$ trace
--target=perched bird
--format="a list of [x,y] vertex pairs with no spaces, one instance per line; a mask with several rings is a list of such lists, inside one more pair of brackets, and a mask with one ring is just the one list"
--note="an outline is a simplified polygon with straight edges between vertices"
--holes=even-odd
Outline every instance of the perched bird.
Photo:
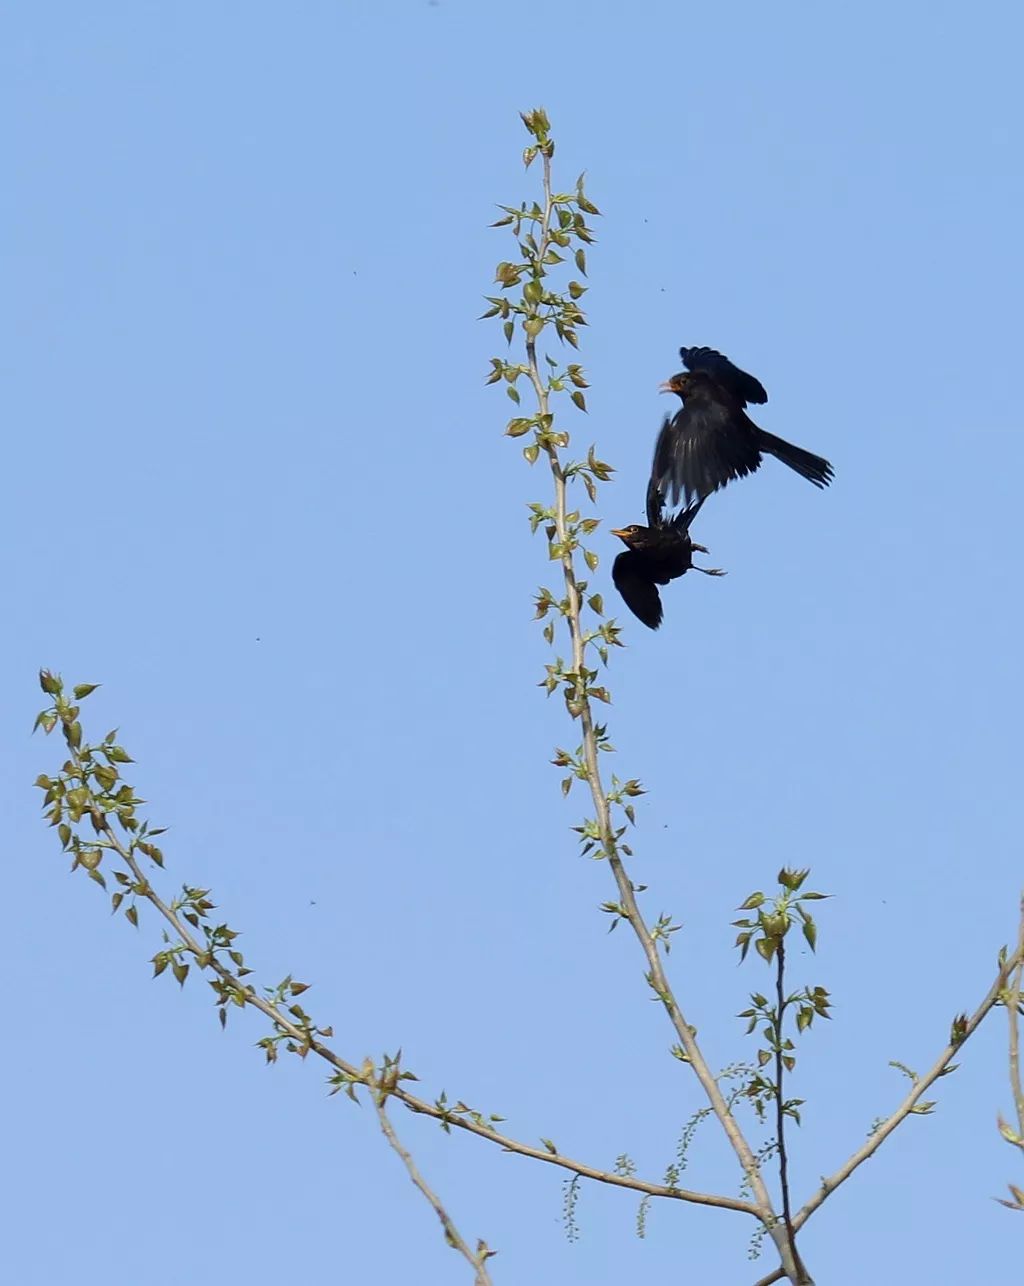
[[613,582],[629,609],[649,628],[658,629],[663,617],[663,610],[657,585],[666,585],[692,568],[713,576],[725,575],[720,569],[695,568],[691,559],[694,552],[708,553],[706,548],[691,541],[689,527],[703,504],[703,499],[689,505],[667,522],[664,516],[664,496],[652,477],[647,492],[647,526],[633,525],[610,532],[627,544],[627,550],[616,557],[612,569]]
[[747,403],[765,404],[768,395],[761,383],[715,350],[703,347],[679,350],[687,372],[677,374],[661,386],[661,391],[676,393],[682,400],[682,408],[663,427],[655,457],[654,478],[675,504],[683,494],[688,505],[694,497],[703,499],[732,480],[757,471],[765,454],[773,455],[819,488],[827,486],[834,475],[831,463],[760,428],[744,413]]

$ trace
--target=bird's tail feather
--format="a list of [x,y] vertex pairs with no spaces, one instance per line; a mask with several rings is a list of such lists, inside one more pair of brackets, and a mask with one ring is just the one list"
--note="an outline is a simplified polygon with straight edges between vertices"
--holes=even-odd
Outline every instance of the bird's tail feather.
[[758,446],[761,451],[774,456],[816,486],[820,488],[828,486],[833,476],[832,466],[827,460],[792,444],[764,430],[758,429]]

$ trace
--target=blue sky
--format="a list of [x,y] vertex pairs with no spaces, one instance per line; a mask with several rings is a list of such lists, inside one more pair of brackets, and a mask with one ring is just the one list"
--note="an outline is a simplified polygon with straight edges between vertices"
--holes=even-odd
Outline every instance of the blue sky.
[[[8,832],[6,976],[18,980],[6,1061],[8,1258],[19,1283],[168,1283],[273,1282],[303,1272],[381,1282],[469,1280],[365,1110],[326,1096],[319,1068],[260,1064],[255,1021],[219,1033],[207,988],[149,979],[159,926],[109,921],[100,894],[67,867],[38,818],[34,776],[59,764],[59,746],[29,737],[40,664],[104,686],[86,708],[95,734],[119,724],[153,820],[167,826],[168,880],[209,885],[265,982],[290,973],[314,984],[307,1005],[352,1060],[400,1046],[428,1092],[460,1097],[599,1166],[629,1151],[642,1174],[659,1180],[700,1094],[677,1062],[628,933],[605,934],[610,872],[579,858],[549,753],[570,738],[561,706],[534,687],[547,654],[529,600],[550,571],[524,516],[546,484],[501,434],[508,403],[482,382],[501,336],[477,319],[507,233],[487,229],[496,203],[530,195],[518,109],[546,105],[566,185],[583,169],[603,216],[590,260],[589,413],[565,424],[619,470],[600,498],[599,581],[611,603],[609,527],[639,520],[653,439],[679,344],[717,345],[764,380],[772,397],[760,423],[833,460],[836,484],[821,494],[774,462],[707,504],[698,534],[729,578],[688,577],[666,591],[666,624],[656,636],[631,620],[609,677],[617,772],[644,779],[633,866],[650,908],[684,921],[670,960],[678,992],[716,1067],[750,1053],[735,1014],[767,976],[731,951],[733,908],[784,864],[812,866],[822,903],[818,957],[796,956],[792,980],[828,986],[836,1019],[805,1037],[792,1090],[808,1101],[792,1150],[794,1193],[805,1196],[904,1092],[889,1058],[923,1068],[989,985],[1020,887],[1020,439],[1021,13],[1011,3],[827,6],[596,6],[569,20],[541,3],[69,4],[7,6],[0,49],[8,179],[2,210],[5,602],[3,776]],[[1005,1280],[1019,1253],[1020,1222],[990,1199],[1021,1174],[993,1123],[1009,1107],[1002,1016],[996,1015],[942,1087],[937,1115],[911,1122],[809,1223],[802,1249],[819,1282]],[[567,1283],[665,1277],[746,1283],[774,1264],[748,1264],[741,1217],[659,1205],[637,1241],[631,1197],[586,1187],[575,1244],[564,1237],[559,1174],[400,1115],[395,1122],[466,1234],[497,1247],[496,1283]],[[732,1189],[735,1168],[709,1129],[685,1172],[690,1185]]]

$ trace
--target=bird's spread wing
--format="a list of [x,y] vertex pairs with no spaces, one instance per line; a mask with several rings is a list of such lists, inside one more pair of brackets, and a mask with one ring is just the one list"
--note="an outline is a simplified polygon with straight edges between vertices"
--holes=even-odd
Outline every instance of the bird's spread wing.
[[654,461],[654,480],[663,492],[670,490],[673,505],[683,493],[688,506],[694,498],[702,499],[730,481],[756,471],[761,462],[756,429],[739,408],[733,408],[713,398],[689,399],[659,436]]
[[717,351],[708,347],[685,347],[680,349],[680,356],[688,371],[705,373],[744,405],[749,403],[762,404],[767,403],[768,395],[762,384],[753,376],[737,367],[726,357]]
[[673,417],[665,415],[655,445],[647,494],[647,513],[649,526],[661,526],[663,522],[664,505],[667,491],[672,484],[674,465],[676,436]]
[[651,629],[658,629],[663,617],[663,610],[657,587],[648,574],[643,556],[636,551],[628,550],[616,556],[612,568],[612,579],[618,591],[633,614]]

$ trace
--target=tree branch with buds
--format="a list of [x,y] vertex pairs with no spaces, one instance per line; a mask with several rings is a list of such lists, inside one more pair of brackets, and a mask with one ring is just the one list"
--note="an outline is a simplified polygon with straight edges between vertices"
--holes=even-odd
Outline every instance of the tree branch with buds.
[[[630,1157],[621,1155],[610,1170],[568,1157],[547,1137],[529,1144],[502,1131],[503,1119],[442,1095],[433,1099],[410,1088],[418,1079],[397,1054],[358,1061],[335,1051],[332,1027],[317,1024],[301,999],[309,988],[289,975],[275,985],[256,988],[233,929],[216,919],[209,889],[186,885],[174,897],[157,889],[165,858],[157,840],[164,832],[139,816],[140,800],[122,774],[132,760],[113,732],[94,744],[84,735],[79,710],[96,685],[66,688],[59,676],[43,670],[39,681],[50,702],[35,722],[48,735],[59,729],[68,755],[58,773],[38,777],[46,817],[73,865],[109,894],[112,910],[139,928],[141,908],[151,908],[163,923],[163,942],[152,958],[155,975],[206,978],[222,1025],[235,1009],[257,1011],[269,1026],[257,1043],[269,1064],[285,1053],[319,1059],[327,1067],[331,1093],[371,1100],[383,1135],[441,1224],[444,1239],[472,1269],[476,1286],[490,1286],[490,1247],[466,1240],[398,1134],[388,1108],[397,1103],[412,1113],[565,1172],[567,1221],[571,1221],[582,1179],[639,1194],[638,1233],[654,1198],[740,1213],[753,1220],[755,1250],[770,1236],[780,1262],[758,1285],[786,1279],[798,1286],[814,1286],[797,1248],[797,1236],[810,1217],[910,1115],[928,1115],[934,1104],[924,1098],[992,1009],[1003,1004],[1008,1014],[1010,1080],[1017,1124],[998,1121],[1003,1138],[1024,1152],[1024,1114],[1018,1020],[1024,971],[1024,902],[1016,947],[1000,953],[996,978],[973,1014],[954,1018],[947,1045],[924,1076],[896,1064],[913,1083],[900,1104],[797,1211],[790,1199],[790,1145],[803,1101],[789,1096],[798,1040],[818,1018],[830,1018],[830,994],[818,984],[791,990],[786,938],[796,928],[814,951],[818,930],[808,905],[826,895],[804,890],[808,872],[782,869],[774,894],[753,893],[742,903],[736,947],[773,971],[773,985],[752,995],[742,1015],[758,1045],[755,1059],[713,1072],[668,977],[667,960],[678,925],[666,914],[647,920],[627,865],[641,781],[603,771],[612,746],[602,710],[612,700],[603,673],[620,641],[620,630],[589,583],[600,561],[588,542],[600,520],[574,504],[580,488],[591,506],[614,471],[592,444],[582,458],[569,458],[571,435],[555,418],[556,400],[566,394],[576,411],[586,414],[588,381],[580,362],[567,360],[587,322],[583,306],[588,250],[595,239],[588,219],[600,213],[585,193],[584,175],[563,192],[553,183],[554,144],[547,115],[540,109],[522,115],[530,140],[522,159],[540,175],[537,198],[503,207],[495,226],[509,228],[516,242],[513,258],[499,262],[487,317],[500,319],[509,355],[492,357],[488,382],[503,387],[516,410],[505,426],[529,465],[544,464],[551,492],[528,506],[531,529],[543,532],[556,580],[536,593],[536,615],[554,655],[538,685],[561,698],[578,744],[553,752],[565,797],[579,784],[588,802],[587,813],[575,828],[582,855],[608,864],[614,894],[601,906],[613,929],[625,923],[644,957],[646,983],[672,1024],[674,1057],[691,1069],[706,1099],[690,1119],[662,1183],[640,1178]],[[738,1195],[680,1187],[686,1150],[701,1122],[714,1119],[723,1132],[738,1163]],[[754,1146],[736,1118],[739,1110],[751,1112],[753,1127],[775,1133]],[[1024,1191],[1010,1184],[1011,1209],[1024,1210]],[[557,358],[543,349],[552,339],[560,345]],[[768,1188],[778,1177],[778,1205]]]

